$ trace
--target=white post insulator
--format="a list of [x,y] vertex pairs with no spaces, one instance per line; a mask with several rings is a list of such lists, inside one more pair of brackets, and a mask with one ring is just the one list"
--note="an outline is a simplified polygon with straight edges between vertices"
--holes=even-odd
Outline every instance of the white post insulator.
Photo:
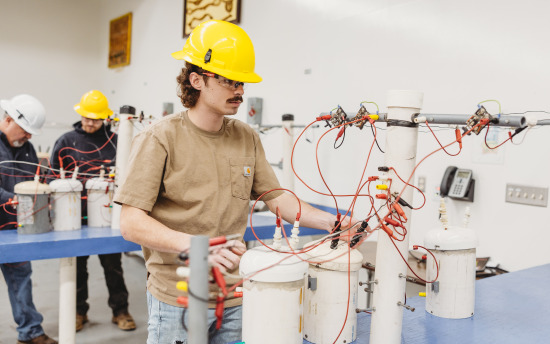
[[277,250],[279,250],[281,247],[282,233],[281,227],[279,226],[277,226],[273,237],[273,248]]
[[440,206],[439,210],[440,214],[440,221],[445,229],[446,229],[449,227],[449,223],[447,213],[446,206],[444,198],[441,198],[440,201]]
[[299,222],[298,220],[294,222],[294,224],[293,228],[291,232],[291,239],[290,241],[292,248],[296,248],[299,242]]
[[[131,106],[121,106],[119,119],[120,117],[117,141],[115,176],[115,180],[114,187],[116,191],[120,185],[122,185],[128,172],[127,167],[132,143],[134,126],[135,108]],[[121,206],[113,203],[111,229],[120,229],[120,218]]]
[[60,179],[65,179],[65,171],[61,166],[60,169]]
[[294,174],[292,170],[291,163],[292,148],[294,141],[294,132],[293,127],[294,119],[294,115],[290,114],[286,114],[282,116],[283,136],[283,179],[282,186],[290,190],[294,191]]
[[60,258],[59,279],[60,283],[59,292],[59,343],[75,343],[75,335],[76,299],[76,257]]
[[[404,208],[408,221],[404,224],[408,233],[401,241],[392,241],[385,232],[379,231],[377,247],[375,279],[379,282],[373,286],[373,309],[371,323],[370,344],[401,344],[402,325],[404,308],[397,306],[397,301],[402,301],[405,294],[406,284],[405,279],[399,277],[400,274],[406,275],[407,271],[406,259],[408,254],[411,217],[409,208]],[[420,112],[423,100],[423,92],[398,90],[388,92],[387,109],[387,122],[386,139],[384,159],[384,165],[393,167],[405,180],[413,173],[416,162],[418,128],[411,125],[411,117]],[[390,171],[392,182],[392,190],[402,192],[401,197],[411,204],[413,200],[413,187],[404,188],[405,184]],[[404,256],[405,262],[396,251],[396,247]]]
[[73,180],[77,180],[77,179],[79,168],[78,166],[75,166],[75,168],[73,172],[72,177]]
[[463,223],[464,227],[464,228],[468,228],[470,220],[471,212],[469,205],[465,210]]

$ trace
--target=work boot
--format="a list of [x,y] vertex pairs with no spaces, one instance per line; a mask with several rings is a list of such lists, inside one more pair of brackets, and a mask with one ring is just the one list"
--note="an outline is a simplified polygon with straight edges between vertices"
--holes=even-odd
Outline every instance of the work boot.
[[43,334],[39,336],[27,341],[23,341],[19,340],[18,339],[17,344],[58,344],[58,342],[53,339],[49,337],[45,334]]
[[132,317],[129,313],[125,312],[127,313],[123,313],[116,315],[118,316],[113,316],[112,321],[115,324],[122,330],[127,331],[135,330],[136,329],[136,325]]
[[87,315],[82,315],[77,313],[76,316],[76,324],[75,328],[76,332],[80,332],[78,331],[82,330],[84,324],[88,322],[88,318]]

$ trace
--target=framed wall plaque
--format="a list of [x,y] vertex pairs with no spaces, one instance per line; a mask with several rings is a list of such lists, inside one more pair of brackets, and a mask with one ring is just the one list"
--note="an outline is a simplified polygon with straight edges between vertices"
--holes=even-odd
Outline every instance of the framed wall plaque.
[[188,36],[194,28],[203,22],[214,19],[228,21],[234,23],[240,23],[240,18],[241,0],[184,0],[184,18],[183,22],[184,26],[183,31],[183,37]]
[[124,66],[130,64],[131,38],[132,16],[131,12],[110,21],[109,40],[109,55],[108,68],[114,68]]

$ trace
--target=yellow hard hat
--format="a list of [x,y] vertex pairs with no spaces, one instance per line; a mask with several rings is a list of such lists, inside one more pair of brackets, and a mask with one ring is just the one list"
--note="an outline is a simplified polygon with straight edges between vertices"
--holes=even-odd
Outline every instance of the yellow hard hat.
[[92,119],[105,119],[114,113],[108,106],[108,101],[104,94],[97,90],[93,90],[84,94],[81,99],[80,103],[74,106],[74,110],[79,114],[84,117]]
[[225,21],[217,20],[211,20],[202,23],[195,28],[188,38],[182,50],[171,54],[175,59],[184,60],[208,71],[222,76],[235,81],[250,83],[258,83],[263,79],[254,72],[255,64],[255,57],[253,44],[245,31],[237,25]]

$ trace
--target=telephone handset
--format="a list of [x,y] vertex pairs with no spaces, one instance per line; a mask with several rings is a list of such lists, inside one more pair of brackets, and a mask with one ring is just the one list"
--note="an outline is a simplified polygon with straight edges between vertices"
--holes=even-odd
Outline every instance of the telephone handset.
[[454,166],[449,166],[446,170],[443,177],[440,188],[440,195],[443,197],[448,196],[452,198],[465,198],[469,194],[470,186],[472,179],[473,174],[472,170],[466,169],[460,169]]

